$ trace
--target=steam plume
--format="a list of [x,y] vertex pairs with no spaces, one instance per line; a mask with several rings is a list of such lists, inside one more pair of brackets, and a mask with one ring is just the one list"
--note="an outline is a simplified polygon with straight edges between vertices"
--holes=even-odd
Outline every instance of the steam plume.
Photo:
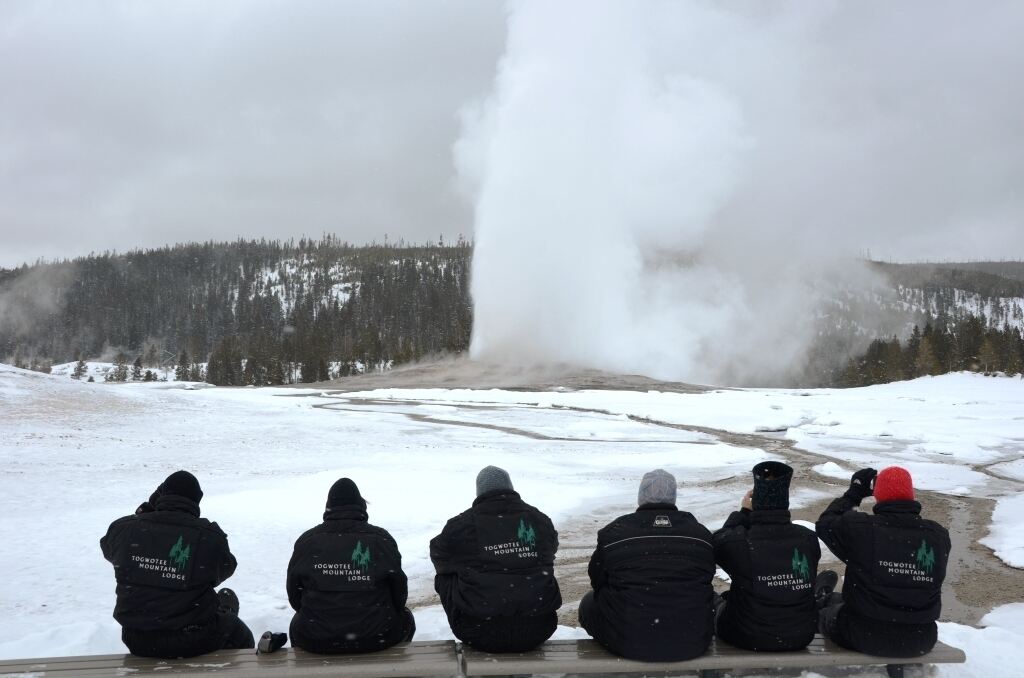
[[1024,14],[1010,2],[985,5],[991,11],[965,14],[957,3],[843,4],[561,2],[525,1],[510,7],[506,50],[490,97],[464,111],[462,136],[454,148],[458,174],[475,207],[473,356],[516,362],[565,362],[657,377],[708,382],[779,382],[799,361],[813,336],[814,286],[826,273],[863,276],[856,255],[866,249],[904,251],[932,235],[949,240],[968,229],[984,225],[994,236],[1020,222],[1024,201],[1007,180],[1024,169],[1021,151],[1005,147],[1022,132],[1019,79],[1024,72],[1021,50],[1008,48]]

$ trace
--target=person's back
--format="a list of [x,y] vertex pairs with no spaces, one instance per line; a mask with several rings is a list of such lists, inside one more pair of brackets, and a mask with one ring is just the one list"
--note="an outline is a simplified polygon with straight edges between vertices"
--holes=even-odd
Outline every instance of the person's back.
[[701,655],[709,645],[712,635],[714,557],[710,532],[689,513],[677,510],[675,478],[660,469],[644,476],[639,494],[637,511],[617,519],[599,531],[597,547],[591,559],[588,570],[593,589],[581,602],[579,612],[580,624],[599,642],[614,653],[628,658],[649,661],[683,660]]
[[550,519],[536,508],[524,502],[513,488],[507,473],[495,467],[485,467],[477,477],[477,497],[471,508],[448,521],[442,532],[430,542],[430,555],[436,570],[435,585],[454,634],[468,645],[489,652],[512,652],[532,649],[549,638],[557,626],[557,610],[561,604],[561,595],[552,569],[559,539]]
[[290,627],[291,645],[317,653],[354,653],[378,650],[412,639],[415,629],[413,617],[407,607],[407,578],[401,567],[401,557],[395,541],[388,532],[367,522],[366,504],[353,481],[343,477],[330,489],[323,523],[305,532],[296,542],[288,568],[287,591],[290,604],[296,612]]
[[[823,632],[840,645],[872,655],[906,657],[919,656],[931,650],[937,639],[937,621],[941,611],[941,590],[951,546],[948,531],[936,522],[920,518],[921,505],[915,501],[910,473],[899,467],[890,467],[875,476],[874,469],[865,469],[854,474],[850,489],[825,510],[816,525],[818,535],[839,559],[847,565],[842,595],[832,594],[824,603],[820,621]],[[876,502],[872,515],[853,510],[871,491],[872,480]]]
[[155,495],[134,514],[115,521],[100,542],[104,557],[113,564],[117,583],[114,617],[122,626],[122,639],[133,654],[166,658],[193,656],[228,647],[254,647],[251,633],[237,617],[237,599],[226,589],[221,597],[213,588],[233,574],[237,564],[229,549],[226,536],[218,525],[200,517],[199,502],[203,494],[192,474],[180,470],[167,478]]
[[789,509],[789,484],[794,470],[780,462],[764,462],[753,467],[754,488],[744,501],[744,507],[730,516],[723,527],[713,534],[716,562],[731,577],[731,587],[721,600],[716,617],[716,632],[720,638],[735,646],[755,651],[790,651],[806,647],[813,638],[817,627],[814,588],[820,552],[817,535],[808,528],[792,524]]

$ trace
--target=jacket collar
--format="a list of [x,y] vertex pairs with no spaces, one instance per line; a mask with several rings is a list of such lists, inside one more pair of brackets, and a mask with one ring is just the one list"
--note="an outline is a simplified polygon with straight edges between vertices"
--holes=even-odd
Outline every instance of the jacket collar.
[[344,505],[326,509],[323,516],[324,521],[343,520],[353,520],[365,522],[369,519],[366,510],[358,505]]
[[188,513],[196,517],[200,517],[200,508],[198,504],[187,498],[178,495],[170,494],[165,494],[157,498],[154,508],[157,511],[172,511]]
[[921,511],[921,506],[919,502],[911,500],[898,500],[879,503],[873,507],[874,514],[908,514],[919,515]]
[[480,503],[494,499],[503,499],[505,498],[520,499],[520,495],[513,490],[497,489],[499,490],[493,490],[480,495],[473,501],[472,506],[476,506]]
[[791,522],[791,515],[789,509],[761,509],[751,511],[748,515],[751,523],[764,524],[783,524]]
[[641,505],[637,508],[637,512],[651,510],[665,510],[676,511],[678,510],[675,504],[667,503],[648,503]]

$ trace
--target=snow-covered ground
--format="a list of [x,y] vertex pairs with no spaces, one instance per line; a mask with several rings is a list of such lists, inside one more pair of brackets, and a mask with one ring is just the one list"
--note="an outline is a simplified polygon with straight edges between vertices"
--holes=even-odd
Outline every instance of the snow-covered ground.
[[[1021,567],[1024,533],[1017,487],[1024,439],[1024,381],[961,374],[853,390],[723,390],[700,394],[610,391],[550,392],[446,390],[390,390],[351,394],[293,389],[185,389],[177,383],[92,384],[0,366],[0,544],[0,657],[62,655],[124,651],[112,612],[114,583],[111,569],[99,552],[98,541],[111,521],[132,511],[168,473],[183,467],[196,473],[204,487],[203,513],[224,527],[240,566],[228,584],[240,594],[243,618],[255,632],[286,629],[290,616],[284,589],[285,570],[295,537],[319,521],[328,488],[340,475],[354,478],[369,501],[370,520],[392,531],[402,550],[421,639],[449,637],[444,617],[434,602],[427,544],[448,518],[470,505],[477,469],[491,463],[507,468],[525,499],[549,512],[559,528],[596,507],[631,508],[641,473],[662,466],[681,480],[680,503],[714,529],[738,500],[731,489],[687,491],[687,485],[746,476],[753,464],[770,456],[760,448],[725,443],[712,433],[677,426],[785,436],[823,459],[816,472],[844,477],[860,466],[900,463],[911,469],[919,486],[944,493],[999,499],[987,544],[1008,563]],[[942,668],[941,676],[1008,675],[1009,659],[1024,659],[1024,603],[990,612],[981,629],[943,623],[941,637],[968,650],[967,666]],[[562,636],[581,635],[577,629],[562,628]]]
[[[105,380],[108,374],[113,374],[117,367],[113,362],[91,361],[85,361],[86,365],[85,371],[80,380],[86,383],[91,376],[95,381],[101,382]],[[51,366],[51,375],[70,378],[77,366],[77,360],[72,362],[55,364]],[[176,380],[174,367],[168,367],[142,368],[143,375],[147,369],[155,375],[157,380],[172,381]],[[131,367],[129,363],[129,379],[131,374]]]

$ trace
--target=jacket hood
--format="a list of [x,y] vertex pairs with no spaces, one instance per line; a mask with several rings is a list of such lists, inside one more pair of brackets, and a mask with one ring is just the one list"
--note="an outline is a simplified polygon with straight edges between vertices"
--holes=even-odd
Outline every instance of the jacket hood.
[[337,506],[333,508],[329,508],[323,513],[323,521],[354,520],[365,522],[368,520],[368,515],[365,509],[358,505],[351,505]]
[[173,494],[163,494],[157,498],[154,508],[157,511],[175,511],[188,513],[196,517],[200,517],[200,509],[199,504],[185,497]]
[[507,497],[518,499],[520,499],[519,493],[513,490],[507,489],[496,489],[480,495],[473,501],[472,505],[475,506],[483,502],[495,499]]
[[921,511],[921,507],[920,503],[914,500],[897,500],[878,503],[873,507],[874,514],[910,514],[919,515]]

